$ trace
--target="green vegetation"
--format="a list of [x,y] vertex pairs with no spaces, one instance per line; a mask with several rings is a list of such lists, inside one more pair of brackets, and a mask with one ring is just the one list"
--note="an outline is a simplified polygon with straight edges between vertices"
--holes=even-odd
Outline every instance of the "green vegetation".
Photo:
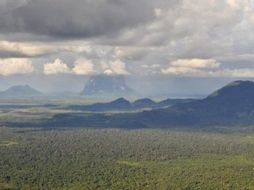
[[233,132],[224,130],[220,133],[189,130],[150,130],[92,129],[39,129],[9,128],[1,127],[0,132],[0,189],[64,189],[68,190],[83,189],[110,189],[114,190],[123,189],[202,189],[254,189],[254,132]]
[[120,160],[116,162],[119,163],[117,164],[124,165],[132,167],[139,167],[141,164],[139,162],[129,161],[124,160]]
[[3,141],[1,142],[0,140],[0,146],[8,146],[17,145],[18,143],[17,142],[9,141]]

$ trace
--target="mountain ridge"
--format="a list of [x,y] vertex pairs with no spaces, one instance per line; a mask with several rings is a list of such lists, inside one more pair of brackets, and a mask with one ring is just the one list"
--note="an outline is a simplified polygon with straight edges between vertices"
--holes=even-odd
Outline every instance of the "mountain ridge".
[[102,103],[96,103],[88,105],[71,105],[69,108],[71,109],[85,111],[92,111],[96,112],[111,111],[129,111],[133,110],[152,109],[160,109],[158,108],[173,106],[173,105],[191,101],[191,99],[176,99],[174,102],[174,99],[168,99],[157,102],[153,101],[152,99],[146,98],[138,99],[132,102],[124,98],[119,98],[110,102]]

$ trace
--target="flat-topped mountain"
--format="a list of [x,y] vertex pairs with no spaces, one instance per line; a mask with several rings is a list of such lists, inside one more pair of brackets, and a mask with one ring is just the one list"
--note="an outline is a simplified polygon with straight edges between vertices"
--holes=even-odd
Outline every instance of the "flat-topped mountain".
[[97,75],[95,76],[91,76],[88,81],[83,90],[81,93],[81,95],[88,96],[112,96],[116,97],[127,96],[134,92],[133,91],[130,87],[129,88],[125,81],[125,77],[123,76],[102,75],[101,75]]
[[13,86],[4,91],[0,92],[0,96],[3,97],[28,97],[39,96],[43,95],[42,93],[37,90],[33,88],[28,85],[15,85],[17,86]]

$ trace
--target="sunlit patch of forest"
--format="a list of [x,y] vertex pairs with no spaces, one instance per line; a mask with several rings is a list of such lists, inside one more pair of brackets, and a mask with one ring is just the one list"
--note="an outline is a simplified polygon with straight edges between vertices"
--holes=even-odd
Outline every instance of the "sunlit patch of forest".
[[0,131],[0,189],[22,189],[64,189],[68,190],[83,189],[110,189],[114,190],[125,189],[196,189],[254,189],[254,134],[251,130],[247,132],[241,131],[223,130],[219,132],[190,129],[183,129],[179,130],[173,129],[138,129],[134,130],[77,128],[67,129],[10,128],[2,127]]

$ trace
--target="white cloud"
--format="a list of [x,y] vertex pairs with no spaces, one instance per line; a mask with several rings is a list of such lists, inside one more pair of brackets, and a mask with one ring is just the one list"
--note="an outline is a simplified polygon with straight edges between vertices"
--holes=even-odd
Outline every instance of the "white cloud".
[[164,69],[161,70],[163,74],[179,75],[196,76],[203,76],[207,73],[214,70],[214,69],[218,69],[220,67],[220,63],[213,59],[181,59],[171,62],[168,68]]
[[154,11],[155,16],[157,17],[161,17],[163,13],[161,12],[163,12],[162,9],[159,8],[155,8]]
[[69,67],[64,63],[63,62],[61,59],[57,59],[52,63],[47,63],[43,66],[43,70],[44,74],[48,75],[61,74],[65,73],[69,73],[70,71]]
[[221,67],[221,64],[216,61],[217,60],[210,59],[204,60],[206,59],[189,59],[191,60],[184,59],[186,60],[177,60],[172,62],[167,68],[163,69],[161,69],[161,73],[166,75],[177,76],[199,77],[222,77],[249,78],[253,78],[254,76],[254,69],[252,68],[244,68],[232,69]]
[[169,67],[165,69],[162,69],[162,73],[165,74],[173,75],[186,76],[197,76],[198,73],[199,77],[203,72],[199,70],[194,68],[182,67]]
[[57,59],[52,63],[50,63],[44,64],[44,74],[48,75],[55,74],[60,74],[69,73],[75,75],[90,75],[97,74],[118,75],[128,75],[129,73],[127,70],[126,65],[124,62],[119,59],[112,59],[102,56],[99,58],[94,59],[90,59],[83,57],[84,58],[79,58],[74,62],[72,67],[68,67],[68,65],[64,63],[61,59]]
[[[196,0],[195,3],[189,0],[174,1],[158,0],[149,2],[150,10],[149,14],[151,18],[135,26],[120,30],[116,33],[111,33],[91,38],[89,34],[84,40],[78,40],[71,38],[67,41],[59,38],[55,41],[52,35],[52,40],[44,41],[40,38],[33,38],[32,34],[27,34],[30,41],[24,42],[17,36],[23,34],[0,34],[0,53],[0,57],[41,56],[46,59],[47,54],[55,54],[56,57],[72,57],[69,59],[75,59],[82,56],[87,58],[69,67],[70,73],[78,75],[84,75],[92,73],[98,74],[103,73],[114,75],[127,73],[150,75],[161,73],[165,74],[186,76],[250,76],[252,72],[248,67],[252,67],[253,63],[254,35],[252,34],[254,30],[254,17],[253,0],[223,0],[219,1],[211,0]],[[58,28],[54,25],[61,34],[64,30],[59,30],[63,27],[61,22]],[[239,61],[243,54],[252,56],[244,59]],[[81,24],[80,28],[83,28],[83,23],[77,23],[73,24],[78,26]],[[169,60],[172,61],[170,65],[165,66]],[[136,15],[127,15],[134,19]],[[34,43],[34,39],[41,40]],[[116,15],[122,15],[118,11]],[[41,21],[44,23],[44,16]],[[50,33],[55,31],[46,31]],[[104,33],[104,29],[100,32]],[[76,32],[74,36],[77,37]]]
[[0,59],[0,75],[6,76],[18,74],[26,74],[34,72],[34,67],[32,63],[29,59],[22,59],[12,58],[10,59]]
[[100,69],[101,71],[99,72],[105,74],[110,75],[126,75],[131,74],[127,71],[126,64],[124,62],[119,59],[115,59],[115,60],[106,61],[102,61],[99,63]]
[[94,62],[93,64],[92,60],[84,59],[86,58],[83,58],[76,60],[74,64],[74,68],[72,70],[73,73],[77,75],[88,75],[95,74],[96,72],[94,68]]
[[114,75],[113,71],[109,69],[106,69],[103,74],[108,75]]
[[161,68],[161,65],[159,64],[155,64],[149,65],[145,64],[140,66],[143,68],[148,69],[157,69]]
[[178,67],[191,68],[203,69],[210,68],[210,69],[214,68],[218,68],[220,65],[221,64],[216,61],[217,60],[211,59],[178,59],[180,60],[173,61],[170,65],[174,67]]
[[129,73],[126,68],[126,64],[120,60],[115,60],[110,62],[109,61],[108,67],[109,65],[109,68],[112,72],[113,74],[118,75],[128,75]]
[[57,50],[57,48],[53,46],[45,45],[47,44],[37,43],[32,43],[18,42],[4,41],[0,41],[0,57],[1,55],[1,54],[5,54],[5,56],[18,56],[23,57],[21,56],[27,57],[31,57],[40,56],[51,53],[55,53]]

